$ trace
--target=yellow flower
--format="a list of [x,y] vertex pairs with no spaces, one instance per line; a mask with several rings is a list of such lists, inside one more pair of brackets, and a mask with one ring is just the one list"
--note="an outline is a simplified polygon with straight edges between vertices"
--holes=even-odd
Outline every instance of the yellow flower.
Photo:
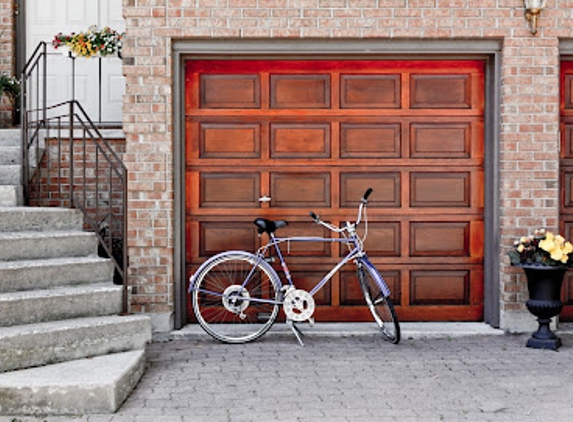
[[525,248],[523,244],[519,244],[517,247],[517,252],[521,253],[523,252]]
[[565,253],[568,254],[572,252],[573,252],[573,244],[569,243],[571,242],[566,242],[563,248]]
[[554,240],[553,242],[553,237],[552,235],[550,239],[548,235],[547,237],[539,242],[539,247],[544,250],[551,253],[551,252],[555,247],[556,246]]
[[[561,261],[563,257],[563,252],[561,248],[554,248],[554,249],[550,251],[550,257],[556,261]],[[568,260],[566,258],[565,262]],[[567,258],[566,256],[564,257]]]

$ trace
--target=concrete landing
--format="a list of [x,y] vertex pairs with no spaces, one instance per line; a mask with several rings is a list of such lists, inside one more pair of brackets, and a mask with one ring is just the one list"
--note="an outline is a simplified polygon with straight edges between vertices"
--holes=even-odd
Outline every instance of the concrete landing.
[[138,350],[85,359],[76,360],[58,364],[0,374],[0,414],[37,415],[71,415],[89,413],[113,413],[118,409],[139,381],[145,369],[145,351]]
[[[488,335],[504,335],[504,330],[496,329],[485,323],[440,323],[425,322],[421,323],[400,323],[402,339],[439,338],[447,338]],[[380,335],[377,325],[373,322],[357,323],[325,323],[317,322],[312,327],[307,323],[297,325],[308,338],[314,337],[337,336],[357,336]],[[198,324],[190,324],[179,330],[171,332],[170,338],[176,340],[198,339],[208,336]],[[276,323],[264,336],[283,335],[293,335],[291,329],[284,323]]]

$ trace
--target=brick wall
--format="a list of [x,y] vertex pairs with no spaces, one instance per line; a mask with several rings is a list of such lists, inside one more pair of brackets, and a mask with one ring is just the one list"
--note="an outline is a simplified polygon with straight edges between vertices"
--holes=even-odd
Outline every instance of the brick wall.
[[532,36],[525,20],[522,0],[123,0],[128,35],[123,51],[126,62],[127,92],[124,109],[127,144],[125,159],[130,172],[129,184],[131,283],[141,287],[135,297],[134,309],[150,312],[167,312],[173,310],[173,206],[172,142],[173,130],[171,114],[172,92],[172,62],[169,52],[172,38],[352,38],[411,39],[475,39],[494,38],[503,41],[501,85],[501,132],[500,136],[502,249],[501,284],[502,313],[523,310],[526,288],[521,273],[509,267],[505,252],[514,239],[538,227],[557,229],[558,220],[559,38],[573,38],[573,0],[550,0],[540,18],[538,35]]
[[[0,0],[0,73],[5,73],[11,76],[14,75],[15,69],[14,40],[15,34],[14,19],[13,0]],[[12,103],[3,95],[0,99],[0,128],[12,125]]]

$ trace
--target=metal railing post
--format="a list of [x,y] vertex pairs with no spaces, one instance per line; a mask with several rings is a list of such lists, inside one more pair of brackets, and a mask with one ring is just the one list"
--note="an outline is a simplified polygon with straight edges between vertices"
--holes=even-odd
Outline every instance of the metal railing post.
[[70,208],[76,208],[74,201],[74,188],[75,184],[74,175],[75,171],[74,166],[74,101],[70,101],[69,122],[69,146],[70,178],[69,176],[70,184]]

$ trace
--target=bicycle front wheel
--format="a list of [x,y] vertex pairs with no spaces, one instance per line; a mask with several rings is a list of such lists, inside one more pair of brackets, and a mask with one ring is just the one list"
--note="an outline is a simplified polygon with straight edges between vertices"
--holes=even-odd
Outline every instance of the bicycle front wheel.
[[395,344],[399,343],[400,339],[400,327],[393,304],[390,298],[384,295],[369,268],[362,266],[357,269],[358,279],[367,304],[373,316],[375,321],[381,330],[386,339]]
[[255,340],[268,331],[276,319],[279,309],[278,303],[280,287],[280,281],[277,274],[267,262],[261,261],[253,254],[246,252],[230,252],[222,254],[200,271],[195,278],[192,293],[192,301],[195,315],[199,323],[205,331],[217,340],[227,343],[243,343]]

